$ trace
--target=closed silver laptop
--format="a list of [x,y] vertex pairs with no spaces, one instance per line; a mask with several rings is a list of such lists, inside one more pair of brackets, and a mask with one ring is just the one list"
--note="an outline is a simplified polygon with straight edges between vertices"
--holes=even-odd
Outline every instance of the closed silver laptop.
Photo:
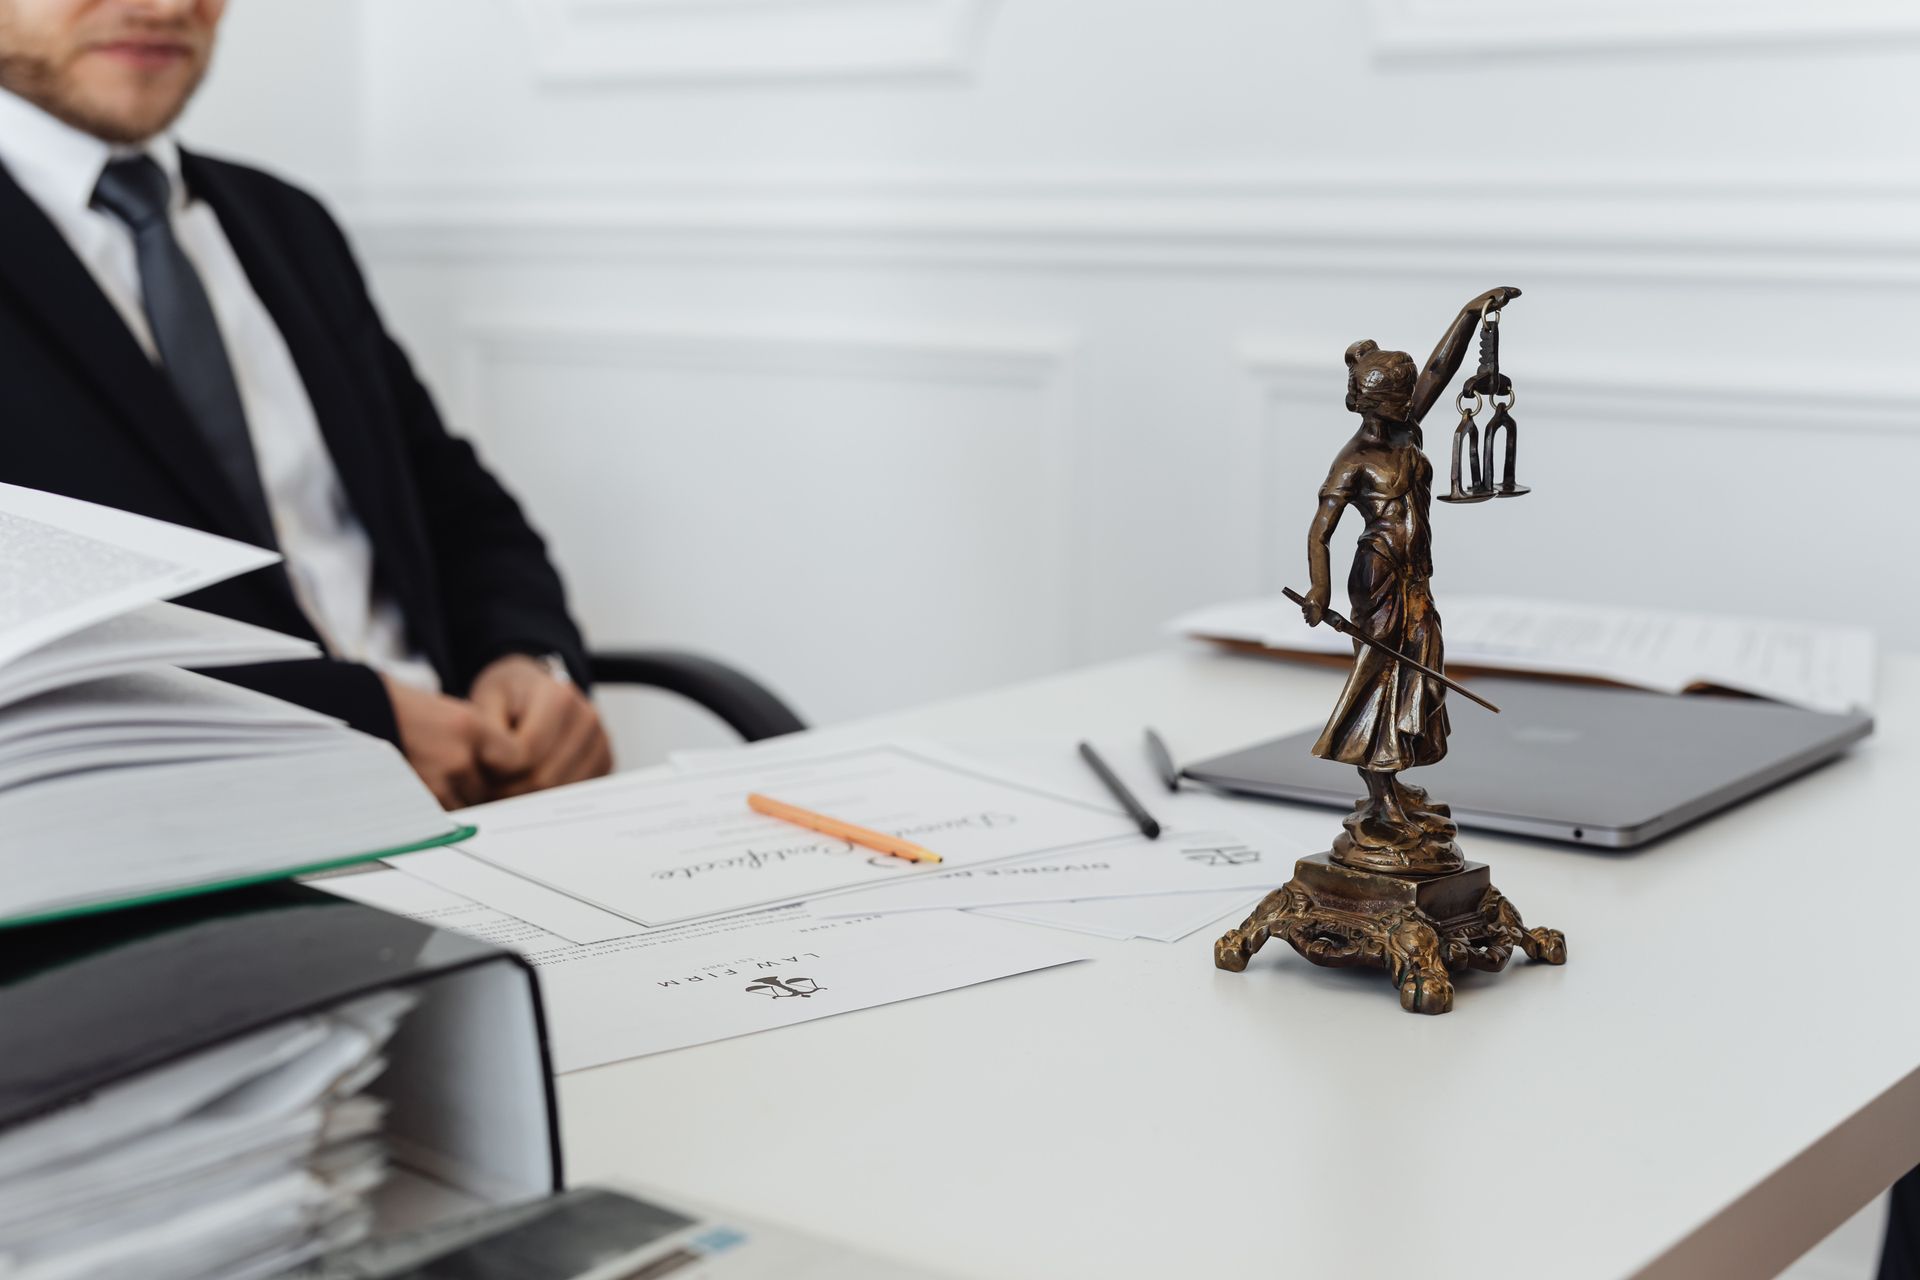
[[[1447,759],[1404,776],[1450,806],[1461,826],[1615,848],[1637,847],[1829,761],[1873,731],[1867,714],[1826,714],[1754,699],[1701,695],[1673,696],[1540,680],[1474,679],[1471,687],[1503,708],[1497,716],[1458,699],[1449,706],[1452,726]],[[1363,791],[1355,769],[1312,756],[1320,724],[1297,733],[1187,766],[1182,776],[1218,789],[1347,809]]]

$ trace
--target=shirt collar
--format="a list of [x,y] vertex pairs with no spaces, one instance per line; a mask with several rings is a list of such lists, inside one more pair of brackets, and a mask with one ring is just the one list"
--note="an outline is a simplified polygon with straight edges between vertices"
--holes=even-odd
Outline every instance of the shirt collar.
[[172,209],[177,212],[185,206],[190,195],[183,175],[180,149],[170,132],[149,140],[144,146],[135,148],[115,148],[115,156],[143,151],[158,163],[169,179]]
[[136,147],[111,144],[63,121],[9,91],[0,88],[0,161],[34,200],[49,211],[78,212],[88,209],[101,173],[109,160],[143,152],[157,161],[170,180],[173,207],[177,212],[186,202],[179,147],[170,134],[159,135]]

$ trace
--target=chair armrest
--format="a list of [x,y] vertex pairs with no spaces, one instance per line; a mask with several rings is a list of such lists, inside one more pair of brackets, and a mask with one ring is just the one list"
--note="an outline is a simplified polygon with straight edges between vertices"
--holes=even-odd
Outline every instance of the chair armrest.
[[688,652],[650,649],[590,653],[589,668],[595,684],[628,684],[655,687],[687,697],[718,716],[749,742],[805,730],[806,725],[775,693],[745,673],[722,662]]

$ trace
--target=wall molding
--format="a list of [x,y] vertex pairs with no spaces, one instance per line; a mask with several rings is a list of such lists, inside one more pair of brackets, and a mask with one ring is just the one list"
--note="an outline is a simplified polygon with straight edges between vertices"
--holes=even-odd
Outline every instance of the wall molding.
[[1045,387],[1063,377],[1076,346],[1070,337],[1056,334],[944,335],[691,326],[681,322],[636,320],[627,313],[596,318],[567,315],[525,314],[511,316],[476,314],[458,324],[460,384],[474,389],[492,361],[506,360],[563,366],[709,370],[762,376],[859,378],[876,380]]
[[[1597,450],[1617,450],[1620,426],[1647,423],[1667,435],[1712,433],[1749,442],[1755,452],[1832,451],[1839,442],[1920,438],[1920,390],[1906,384],[1862,385],[1857,371],[1823,380],[1805,369],[1758,379],[1733,370],[1676,366],[1611,370],[1597,365],[1531,362],[1514,368],[1522,446],[1521,479],[1539,484],[1528,463],[1530,432],[1574,430]],[[1306,500],[1343,437],[1359,422],[1342,405],[1345,381],[1342,349],[1323,350],[1294,339],[1249,335],[1235,351],[1243,376],[1242,421],[1248,469],[1266,477],[1292,476],[1285,497],[1266,487],[1252,500],[1260,532],[1259,590],[1275,591],[1297,573],[1297,549],[1307,512],[1288,503]],[[1435,466],[1436,493],[1447,485],[1456,415],[1450,405],[1456,380],[1425,421],[1425,450]],[[1311,443],[1295,433],[1297,426],[1315,433]]]
[[346,214],[370,252],[387,261],[646,260],[1006,266],[1016,268],[1230,271],[1265,270],[1406,275],[1510,274],[1703,281],[1777,281],[1865,287],[1920,286],[1920,181],[1877,174],[1683,176],[1670,174],[1557,175],[1476,181],[1456,173],[1411,173],[1384,179],[1364,171],[1277,175],[1184,174],[891,176],[658,178],[615,185],[529,176],[513,183],[376,183],[343,193]]
[[1920,9],[1905,0],[1675,0],[1651,3],[1622,0],[1557,0],[1553,3],[1515,3],[1511,0],[1369,0],[1374,50],[1388,59],[1456,59],[1477,54],[1604,54],[1782,45],[1798,48],[1812,44],[1879,45],[1889,41],[1920,41]]
[[[1620,368],[1548,364],[1516,375],[1516,384],[1526,403],[1515,411],[1523,422],[1543,414],[1554,420],[1617,421],[1624,415],[1647,417],[1678,428],[1790,431],[1804,435],[1810,448],[1831,435],[1920,435],[1920,390],[1909,383],[1862,384],[1858,370],[1837,371],[1830,377],[1754,378],[1744,373],[1687,368]],[[1339,412],[1345,377],[1341,350],[1313,351],[1296,341],[1250,338],[1238,347],[1239,363],[1268,397],[1307,400]],[[1429,443],[1450,432],[1457,416],[1442,403],[1429,419]],[[1819,436],[1806,434],[1817,424]]]
[[584,87],[867,80],[966,79],[973,73],[995,0],[516,0],[530,38],[529,48],[538,79],[551,85]]

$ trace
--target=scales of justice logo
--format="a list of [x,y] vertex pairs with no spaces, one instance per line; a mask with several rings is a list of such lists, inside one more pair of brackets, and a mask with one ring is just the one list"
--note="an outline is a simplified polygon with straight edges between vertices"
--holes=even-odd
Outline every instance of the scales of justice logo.
[[809,998],[828,989],[820,986],[811,977],[798,976],[790,978],[764,978],[746,986],[744,990],[750,993],[761,993],[776,999],[783,998]]
[[1184,849],[1183,854],[1186,858],[1203,866],[1216,867],[1243,866],[1261,862],[1260,850],[1246,845],[1234,843],[1218,845],[1195,846]]

